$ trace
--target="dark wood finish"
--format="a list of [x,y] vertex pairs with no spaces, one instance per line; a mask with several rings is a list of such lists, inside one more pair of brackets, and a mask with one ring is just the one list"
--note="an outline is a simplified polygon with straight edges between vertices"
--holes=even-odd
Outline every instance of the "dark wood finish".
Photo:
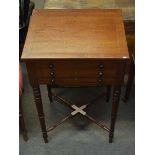
[[[29,79],[34,92],[35,100],[36,105],[44,138],[45,142],[47,142],[47,133],[44,116],[39,86],[41,84],[48,84],[48,92],[51,88],[59,86],[62,87],[67,86],[71,87],[84,86],[121,85],[123,82],[125,65],[129,58],[124,29],[122,13],[121,10],[113,9],[115,10],[110,9],[106,10],[99,9],[65,10],[43,10],[34,10],[32,17],[27,37],[22,56],[22,60],[26,62]],[[110,140],[114,131],[114,124],[115,120],[112,116],[112,120]],[[75,106],[75,110],[80,111],[77,113],[86,114],[80,107]],[[63,122],[70,116],[68,116],[61,121]],[[94,122],[89,115],[87,118]],[[113,102],[113,106],[116,106],[117,102]],[[98,125],[99,125],[98,121],[94,121]],[[106,127],[102,126],[103,128],[108,130]],[[49,97],[51,97],[49,93]]]
[[[111,84],[121,84],[122,82],[124,72],[125,64],[126,63],[123,59],[123,61],[117,60],[102,60],[98,59],[92,60],[88,59],[76,60],[62,60],[58,59],[60,60],[50,60],[52,61],[47,60],[43,60],[27,61],[27,65],[30,66],[31,70],[34,70],[32,74],[35,72],[35,75],[40,84],[49,84],[55,86],[84,86],[94,86],[98,85],[99,86]],[[48,66],[53,65],[53,69],[52,69]],[[102,68],[100,68],[100,64],[101,65],[105,66]]]
[[130,95],[132,86],[134,81],[135,73],[135,66],[134,61],[131,61],[130,65],[129,76],[128,74],[128,79],[125,92],[123,100],[125,102],[128,100]]
[[44,140],[45,143],[49,142],[48,141],[47,137],[48,139],[47,133],[45,121],[44,115],[42,102],[40,90],[39,86],[34,86],[33,89],[34,97],[37,110],[40,122],[41,127]]
[[124,20],[124,24],[125,30],[126,35],[135,35],[135,21],[129,20]]
[[28,139],[27,132],[24,119],[23,113],[23,109],[21,103],[22,105],[21,100],[21,96],[19,99],[19,125],[21,132],[23,136],[24,141],[27,141]]
[[109,143],[112,143],[114,132],[115,125],[116,121],[117,114],[119,103],[120,95],[121,91],[121,87],[119,86],[114,86],[113,94],[112,103],[111,119],[110,131],[109,136]]
[[52,86],[48,84],[47,86],[48,94],[48,95],[50,102],[53,102],[51,90]]
[[125,27],[126,36],[128,48],[129,49],[130,61],[129,66],[128,79],[125,92],[123,99],[124,102],[126,102],[129,98],[131,91],[132,86],[134,81],[135,73],[135,22],[133,21],[125,21],[124,25]]

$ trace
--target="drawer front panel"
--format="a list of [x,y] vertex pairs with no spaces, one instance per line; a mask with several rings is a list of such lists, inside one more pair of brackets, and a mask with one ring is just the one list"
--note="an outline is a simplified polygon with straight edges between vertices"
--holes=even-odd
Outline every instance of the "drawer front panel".
[[63,78],[55,79],[53,82],[51,79],[47,78],[40,78],[39,81],[40,84],[50,84],[54,86],[101,86],[111,84],[121,84],[121,82],[120,78],[116,79],[110,78],[104,79],[100,82],[97,78],[77,78],[79,79],[71,78]]
[[94,60],[90,61],[74,60],[65,60],[67,61],[60,60],[54,61],[44,61],[41,63],[36,63],[35,67],[37,76],[40,81],[46,80],[51,83],[55,83],[64,85],[65,84],[70,85],[68,84],[87,85],[96,85],[99,83],[114,83],[114,81],[120,81],[120,79],[122,75],[123,70],[122,63],[114,62],[112,63],[108,61],[100,61]]

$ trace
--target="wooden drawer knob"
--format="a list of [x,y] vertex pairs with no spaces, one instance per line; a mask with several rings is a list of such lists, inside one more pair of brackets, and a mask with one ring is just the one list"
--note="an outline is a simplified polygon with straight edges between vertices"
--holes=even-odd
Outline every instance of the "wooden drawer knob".
[[77,79],[79,78],[74,78],[75,81],[79,80]]
[[103,79],[98,79],[99,84],[100,83],[103,82]]
[[54,65],[53,64],[49,64],[49,68],[52,69],[54,68]]
[[101,64],[99,66],[102,70],[104,66],[105,65]]
[[99,75],[102,76],[103,74],[102,70],[101,72],[100,70]]
[[54,72],[51,72],[50,75],[53,76],[54,74]]
[[55,79],[53,77],[51,80],[51,83],[54,83],[55,81]]

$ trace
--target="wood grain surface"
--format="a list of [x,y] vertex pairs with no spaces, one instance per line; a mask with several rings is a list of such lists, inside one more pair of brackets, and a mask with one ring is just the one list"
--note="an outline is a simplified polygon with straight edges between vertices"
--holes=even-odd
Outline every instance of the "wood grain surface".
[[91,58],[106,59],[128,59],[129,57],[125,35],[122,13],[120,9],[73,9],[75,10],[69,9],[54,10],[48,9],[38,9],[34,11],[31,20],[22,56],[22,60],[37,59],[64,59],[68,58],[75,59]]

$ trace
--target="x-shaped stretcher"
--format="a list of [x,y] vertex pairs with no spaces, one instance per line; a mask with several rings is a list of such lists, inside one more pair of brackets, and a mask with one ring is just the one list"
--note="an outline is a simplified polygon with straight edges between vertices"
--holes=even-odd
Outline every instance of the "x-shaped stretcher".
[[83,105],[79,107],[75,105],[72,105],[67,101],[62,98],[56,94],[57,93],[52,92],[52,96],[57,97],[55,98],[59,99],[60,102],[66,105],[72,109],[73,111],[65,117],[58,122],[53,126],[47,129],[47,133],[48,132],[54,129],[70,118],[73,118],[71,117],[78,115],[76,114],[80,114],[84,116],[93,122],[97,125],[105,130],[106,130],[109,134],[110,130],[106,125],[101,122],[98,121],[89,115],[88,115],[86,111],[84,111],[85,109],[101,97],[105,95],[104,93],[100,95],[95,98],[90,102],[87,104]]

